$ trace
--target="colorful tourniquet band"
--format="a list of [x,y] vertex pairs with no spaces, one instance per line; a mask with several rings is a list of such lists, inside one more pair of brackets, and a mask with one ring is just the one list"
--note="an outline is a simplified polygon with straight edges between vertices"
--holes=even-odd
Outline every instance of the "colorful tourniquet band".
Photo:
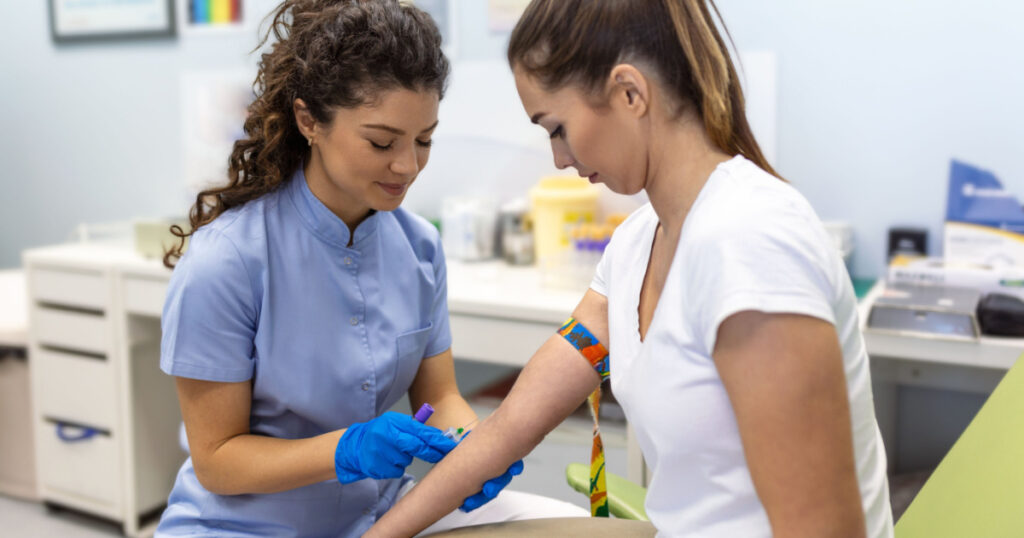
[[609,362],[608,351],[588,329],[574,318],[570,317],[557,332],[584,356],[601,377],[602,381],[609,376]]
[[609,517],[609,511],[605,467],[605,456],[598,423],[599,410],[601,395],[601,389],[599,385],[588,398],[588,406],[591,412],[593,420],[593,435],[590,470],[590,483],[589,492],[592,517]]
[[[588,406],[593,419],[593,436],[590,471],[590,484],[589,488],[592,517],[609,517],[609,513],[605,469],[605,457],[598,422],[601,391],[600,385],[588,396]],[[607,349],[579,322],[570,317],[557,332],[563,337],[587,359],[601,377],[602,382],[609,376],[609,358]]]

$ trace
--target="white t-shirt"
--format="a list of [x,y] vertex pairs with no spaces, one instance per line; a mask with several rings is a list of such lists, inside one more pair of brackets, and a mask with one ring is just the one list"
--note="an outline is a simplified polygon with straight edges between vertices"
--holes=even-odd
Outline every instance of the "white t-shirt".
[[619,227],[599,265],[591,288],[608,297],[611,386],[637,436],[644,456],[653,473],[646,501],[647,514],[662,535],[711,537],[770,536],[770,526],[747,467],[733,409],[711,356],[719,325],[730,315],[746,310],[809,315],[835,324],[841,345],[850,404],[856,465],[869,537],[887,537],[893,534],[886,470],[886,458],[874,412],[867,353],[858,324],[855,293],[841,257],[809,203],[794,188],[739,156],[717,166],[698,196],[684,224],[668,277],[644,342],[640,340],[637,308],[658,219],[649,203],[636,211]]

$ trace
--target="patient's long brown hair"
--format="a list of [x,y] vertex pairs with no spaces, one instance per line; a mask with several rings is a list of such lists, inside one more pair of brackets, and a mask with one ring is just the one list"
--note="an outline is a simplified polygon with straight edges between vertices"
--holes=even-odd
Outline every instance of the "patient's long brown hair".
[[742,155],[773,175],[779,176],[765,158],[746,119],[743,93],[729,52],[712,16],[712,11],[722,20],[713,0],[532,0],[512,33],[508,50],[508,60],[511,66],[521,68],[552,91],[573,83],[592,92],[602,87],[613,67],[620,63],[636,62],[652,66],[666,87],[674,91],[680,107],[694,106],[712,142],[726,154]]
[[272,22],[258,49],[273,36],[275,41],[269,52],[262,55],[254,85],[256,95],[244,124],[245,138],[235,142],[228,163],[227,185],[201,190],[189,214],[190,230],[173,225],[171,231],[181,242],[164,254],[164,265],[172,268],[182,254],[186,238],[227,210],[269,193],[287,181],[308,155],[308,143],[298,130],[293,111],[294,99],[301,98],[316,121],[329,126],[338,107],[353,108],[370,102],[383,91],[400,88],[417,91],[432,90],[443,96],[450,65],[441,51],[441,36],[432,19],[419,9],[395,0],[286,0],[272,14]]

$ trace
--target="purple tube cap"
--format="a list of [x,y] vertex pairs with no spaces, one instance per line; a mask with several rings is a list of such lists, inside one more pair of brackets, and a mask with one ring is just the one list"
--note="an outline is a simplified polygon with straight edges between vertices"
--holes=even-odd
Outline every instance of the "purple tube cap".
[[434,408],[428,403],[424,403],[414,415],[415,420],[421,423],[425,423],[430,417],[434,412]]

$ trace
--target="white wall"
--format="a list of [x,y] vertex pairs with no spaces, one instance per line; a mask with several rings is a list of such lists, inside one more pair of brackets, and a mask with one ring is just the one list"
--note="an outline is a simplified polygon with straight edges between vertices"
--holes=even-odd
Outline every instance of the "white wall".
[[929,227],[929,250],[941,254],[941,223],[944,218],[949,161],[953,156],[995,171],[1007,187],[1024,201],[1024,162],[1019,158],[1024,147],[1024,31],[1024,3],[1002,0],[957,1],[945,0],[837,0],[822,2],[790,0],[723,0],[718,4],[739,48],[775,50],[779,64],[778,169],[806,195],[822,217],[853,221],[857,238],[854,274],[878,274],[884,262],[887,227],[907,223]]
[[233,34],[204,35],[202,39],[118,42],[55,46],[49,35],[47,1],[6,2],[0,21],[0,201],[0,267],[19,265],[22,248],[65,241],[79,222],[106,222],[137,217],[184,214],[184,196],[181,180],[178,91],[179,73],[191,69],[219,69],[252,62],[245,53],[255,45],[255,34],[248,40]]
[[[884,254],[886,228],[897,223],[929,226],[932,250],[938,254],[949,158],[958,157],[994,170],[1009,188],[1024,197],[1024,164],[1016,157],[1024,144],[1024,77],[1018,55],[1024,48],[1024,3],[990,0],[967,3],[938,0],[800,1],[720,0],[720,7],[739,49],[775,51],[778,64],[778,169],[808,196],[823,218],[851,220],[857,235],[855,274],[878,275]],[[0,267],[18,266],[21,249],[65,240],[76,224],[185,213],[177,85],[180,74],[189,70],[253,68],[256,59],[246,54],[255,44],[255,36],[245,33],[180,37],[174,41],[54,46],[48,33],[46,1],[6,2],[0,30]],[[433,192],[427,175],[409,201],[423,206],[449,189],[508,189],[510,168],[487,170],[494,162],[454,148],[438,150],[428,172],[435,173]],[[457,60],[501,60],[507,36],[487,33],[485,1],[461,0]],[[531,164],[515,180],[530,184]]]

